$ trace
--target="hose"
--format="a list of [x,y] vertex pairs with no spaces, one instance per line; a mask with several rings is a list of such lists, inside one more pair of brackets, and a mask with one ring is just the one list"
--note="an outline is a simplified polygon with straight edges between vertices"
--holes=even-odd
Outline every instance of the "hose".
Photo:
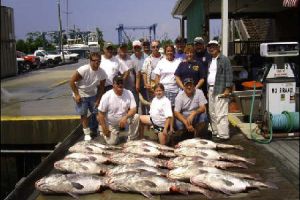
[[278,130],[286,132],[290,132],[292,131],[299,130],[299,112],[293,112],[283,111],[282,114],[272,115],[272,126],[273,130]]

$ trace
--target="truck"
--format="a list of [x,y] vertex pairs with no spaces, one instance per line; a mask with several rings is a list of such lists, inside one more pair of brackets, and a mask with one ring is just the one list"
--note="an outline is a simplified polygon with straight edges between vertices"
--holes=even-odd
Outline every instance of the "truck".
[[37,56],[27,54],[29,55],[27,55],[24,53],[20,51],[16,51],[17,58],[23,58],[25,62],[25,67],[27,70],[27,71],[31,69],[38,69],[40,66],[40,58]]
[[41,64],[44,64],[50,66],[57,65],[62,61],[61,56],[62,55],[56,54],[49,54],[47,51],[43,50],[36,50],[33,55],[38,56],[40,59]]
[[[64,50],[63,52],[64,54],[64,58],[66,62],[78,62],[78,61],[80,57],[80,55],[76,53],[73,53],[69,51]],[[61,51],[60,53],[62,61],[63,60],[63,56]]]

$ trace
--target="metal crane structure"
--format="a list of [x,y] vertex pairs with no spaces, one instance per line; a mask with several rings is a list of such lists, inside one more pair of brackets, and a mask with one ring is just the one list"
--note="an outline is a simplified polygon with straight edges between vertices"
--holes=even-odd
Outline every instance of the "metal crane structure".
[[[132,31],[139,30],[148,29],[149,31],[149,40],[151,43],[152,39],[156,40],[156,28],[157,24],[155,24],[148,26],[124,26],[123,24],[119,24],[119,25],[116,29],[118,32],[118,40],[119,44],[126,42],[124,37],[125,36],[129,43],[130,41],[131,43],[130,39],[126,33],[125,30],[134,30]],[[152,37],[152,30],[153,31],[153,39]],[[124,33],[124,36],[123,35]]]

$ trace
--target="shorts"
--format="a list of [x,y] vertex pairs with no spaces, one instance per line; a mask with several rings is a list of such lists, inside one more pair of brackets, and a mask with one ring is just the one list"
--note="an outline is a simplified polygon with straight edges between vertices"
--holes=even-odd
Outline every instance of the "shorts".
[[165,95],[171,102],[172,108],[175,104],[175,99],[178,93],[176,93],[165,91]]
[[86,116],[88,113],[88,109],[91,113],[95,113],[97,108],[95,108],[96,96],[91,96],[93,97],[82,97],[80,102],[75,104],[75,109],[77,113],[78,114],[82,116]]
[[[201,113],[197,115],[194,119],[192,124],[194,125],[202,122],[206,122],[208,121],[207,114],[208,113]],[[180,120],[176,119],[175,122],[176,128],[177,130],[181,130],[186,128],[185,126]],[[187,118],[186,115],[185,118]]]

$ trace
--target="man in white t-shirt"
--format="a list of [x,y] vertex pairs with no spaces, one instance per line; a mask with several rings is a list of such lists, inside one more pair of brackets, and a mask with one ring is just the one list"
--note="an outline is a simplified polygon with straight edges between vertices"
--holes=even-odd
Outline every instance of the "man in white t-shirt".
[[162,58],[163,57],[161,53],[159,51],[160,46],[160,42],[157,40],[155,40],[151,42],[151,48],[152,52],[145,60],[141,71],[143,76],[144,84],[144,85],[147,90],[149,99],[147,100],[151,100],[154,96],[153,91],[154,93],[153,88],[155,84],[155,80],[156,76],[153,72],[153,71],[156,67],[158,63]]
[[184,91],[180,91],[176,97],[175,102],[174,114],[176,118],[175,123],[178,130],[183,130],[189,133],[189,136],[196,137],[209,138],[207,134],[207,120],[206,107],[207,101],[201,89],[195,89],[193,78],[185,78],[183,82],[184,84]]
[[73,97],[75,101],[76,105],[76,111],[81,117],[81,121],[83,128],[84,136],[84,140],[91,140],[91,135],[90,137],[91,131],[89,126],[88,113],[88,109],[92,113],[90,125],[91,124],[96,126],[91,128],[99,127],[95,116],[95,110],[98,106],[101,98],[104,92],[105,81],[107,77],[105,71],[99,67],[101,60],[101,55],[95,51],[90,54],[90,63],[86,65],[79,67],[73,75],[70,82],[70,85],[73,92]]
[[128,132],[128,140],[134,140],[138,138],[139,134],[139,116],[140,115],[136,114],[137,108],[132,92],[124,88],[123,76],[118,75],[113,78],[113,88],[105,93],[101,99],[98,109],[98,120],[100,124],[99,129],[105,140],[107,144],[116,145],[119,141],[119,135],[121,131]]
[[119,74],[123,75],[129,69],[125,67],[127,66],[125,65],[121,65],[118,60],[114,55],[113,57],[113,44],[110,42],[105,42],[103,47],[104,53],[102,56],[101,61],[100,68],[101,68],[106,72],[107,76],[107,77],[105,85],[105,92],[111,89],[112,89],[113,81],[113,77]]

